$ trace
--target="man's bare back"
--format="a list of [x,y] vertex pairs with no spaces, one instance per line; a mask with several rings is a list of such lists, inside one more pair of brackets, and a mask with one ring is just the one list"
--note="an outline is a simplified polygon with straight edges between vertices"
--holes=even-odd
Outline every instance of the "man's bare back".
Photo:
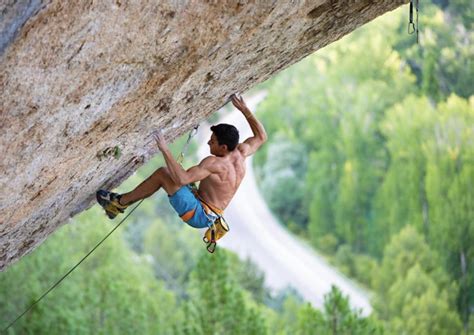
[[225,157],[208,157],[207,159],[211,158],[216,172],[211,174],[200,182],[198,193],[202,200],[220,209],[224,210],[229,204],[241,183],[245,175],[245,157],[239,150],[239,146],[231,154]]

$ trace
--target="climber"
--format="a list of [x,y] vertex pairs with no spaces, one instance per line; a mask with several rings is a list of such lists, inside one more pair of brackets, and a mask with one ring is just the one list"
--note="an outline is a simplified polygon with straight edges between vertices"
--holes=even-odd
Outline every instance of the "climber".
[[[182,220],[191,226],[197,228],[205,228],[210,227],[214,220],[220,217],[236,192],[245,174],[245,158],[253,154],[266,141],[267,137],[264,127],[253,115],[242,98],[232,94],[231,99],[233,104],[245,117],[254,135],[239,144],[239,132],[233,125],[225,124],[219,124],[211,127],[212,134],[208,143],[211,155],[205,158],[197,165],[185,170],[173,157],[161,132],[154,133],[155,140],[166,161],[166,167],[160,167],[147,179],[130,192],[123,194],[114,193],[103,190],[99,190],[96,195],[99,203],[105,210],[109,218],[114,219],[119,213],[123,213],[128,206],[142,199],[149,197],[161,188],[167,192],[170,203]],[[194,188],[189,185],[199,181],[199,187]]]

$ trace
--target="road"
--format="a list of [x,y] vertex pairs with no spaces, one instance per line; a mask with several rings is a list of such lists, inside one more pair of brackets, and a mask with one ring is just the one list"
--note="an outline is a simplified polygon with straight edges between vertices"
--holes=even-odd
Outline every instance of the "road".
[[[331,266],[308,245],[287,231],[270,212],[256,184],[251,159],[248,159],[246,176],[230,205],[225,212],[225,217],[230,226],[230,232],[218,243],[219,247],[224,247],[235,252],[243,259],[249,258],[264,272],[266,284],[271,290],[278,290],[290,286],[296,289],[303,298],[311,303],[316,308],[322,308],[324,295],[330,291],[332,285],[336,285],[345,295],[349,296],[351,306],[362,310],[363,315],[368,315],[371,311],[368,294],[354,283]],[[239,129],[241,140],[251,136],[251,131],[244,118],[239,111],[235,111],[224,117],[218,122],[233,124]],[[198,137],[199,147],[198,156],[202,159],[209,154],[209,148],[206,143],[211,134],[207,126],[202,126]],[[263,92],[246,100],[248,106],[254,111],[256,106],[264,97]]]

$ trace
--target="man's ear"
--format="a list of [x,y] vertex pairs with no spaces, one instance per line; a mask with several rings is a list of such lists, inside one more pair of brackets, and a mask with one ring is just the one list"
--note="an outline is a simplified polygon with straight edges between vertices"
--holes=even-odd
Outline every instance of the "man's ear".
[[227,152],[228,150],[228,146],[226,144],[223,144],[219,146],[224,150],[224,148]]

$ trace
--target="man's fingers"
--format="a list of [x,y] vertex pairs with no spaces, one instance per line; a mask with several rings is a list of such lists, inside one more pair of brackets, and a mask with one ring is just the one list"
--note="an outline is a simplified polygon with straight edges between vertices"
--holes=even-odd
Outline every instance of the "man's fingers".
[[156,130],[155,129],[152,133],[152,135],[155,139],[158,138],[163,137],[163,131],[160,129]]
[[233,98],[232,103],[236,108],[240,108],[240,105],[238,100],[234,99]]
[[239,101],[236,95],[234,93],[231,97],[231,101],[233,104],[233,105],[237,107],[237,106],[239,102]]
[[240,109],[244,104],[242,99],[237,97],[233,97],[232,102],[234,105],[236,107]]
[[240,97],[236,94],[232,94],[230,97],[232,102],[243,102],[243,99],[240,95]]
[[155,130],[152,132],[152,136],[159,148],[161,148],[164,144],[165,146],[165,142],[162,129],[157,129],[159,130]]
[[241,111],[242,111],[248,108],[242,96],[239,97],[237,94],[232,94],[230,97],[231,100],[234,106]]

